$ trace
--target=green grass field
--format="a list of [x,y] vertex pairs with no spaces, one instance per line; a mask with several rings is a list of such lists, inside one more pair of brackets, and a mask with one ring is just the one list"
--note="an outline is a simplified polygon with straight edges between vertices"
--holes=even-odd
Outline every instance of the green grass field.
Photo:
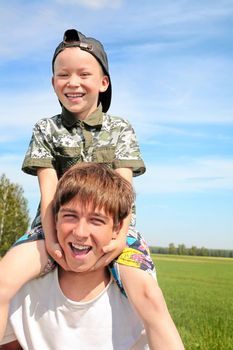
[[159,283],[165,296],[168,307],[184,342],[186,350],[233,350],[233,259],[221,258],[198,257],[165,255],[153,255],[154,260],[157,267],[157,274]]

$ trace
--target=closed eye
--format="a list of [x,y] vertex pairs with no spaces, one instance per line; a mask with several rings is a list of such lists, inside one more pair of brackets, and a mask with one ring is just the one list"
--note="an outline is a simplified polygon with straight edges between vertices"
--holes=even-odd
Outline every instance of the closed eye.
[[107,224],[104,222],[104,221],[96,219],[92,219],[91,221],[94,225],[98,226]]
[[103,216],[96,215],[98,216],[94,216],[90,218],[90,222],[95,225],[99,226],[102,225],[106,225],[108,223],[107,216],[106,218]]
[[83,76],[84,78],[89,76],[92,74],[89,72],[83,72],[80,74],[82,78]]
[[67,77],[70,75],[68,73],[64,72],[59,72],[55,75],[58,77]]
[[75,215],[73,214],[66,214],[62,215],[61,219],[65,222],[78,222],[79,218]]
[[60,210],[60,214],[63,219],[70,220],[78,219],[78,215],[76,211],[69,209],[63,208]]

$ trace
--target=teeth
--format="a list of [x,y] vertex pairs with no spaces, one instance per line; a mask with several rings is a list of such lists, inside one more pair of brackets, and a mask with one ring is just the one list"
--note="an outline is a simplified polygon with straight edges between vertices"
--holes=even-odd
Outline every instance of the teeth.
[[90,246],[84,245],[80,245],[73,243],[71,244],[73,248],[80,250],[86,250],[90,248]]
[[81,93],[78,93],[80,94],[66,94],[68,98],[78,98],[83,96],[85,94]]

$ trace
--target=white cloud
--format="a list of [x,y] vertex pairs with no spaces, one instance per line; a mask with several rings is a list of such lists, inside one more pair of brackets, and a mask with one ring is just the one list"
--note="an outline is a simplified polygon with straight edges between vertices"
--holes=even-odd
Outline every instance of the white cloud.
[[0,174],[5,174],[12,182],[17,183],[18,183],[28,190],[30,190],[31,185],[36,183],[37,185],[37,179],[36,177],[25,174],[21,171],[22,161],[23,163],[23,157],[18,155],[7,154],[3,154],[1,155],[0,156]]
[[182,159],[179,164],[176,158],[176,165],[158,165],[148,164],[146,174],[142,177],[135,181],[137,191],[141,194],[172,193],[194,193],[210,191],[223,191],[228,190],[232,191],[233,187],[233,159],[212,159],[198,158],[187,161],[187,160]]
[[189,24],[202,21],[206,23],[209,19],[212,20],[232,15],[233,11],[232,1],[228,0],[219,2],[207,1],[201,3],[199,2],[187,0],[186,1],[178,1],[174,2],[169,0],[169,6],[160,6],[161,10],[163,9],[163,17],[160,12],[159,14],[163,25],[168,24],[183,23],[187,23]]
[[142,66],[136,58],[132,56],[130,62],[124,62],[125,66],[116,62],[112,63],[113,97],[112,110],[117,114],[121,115],[127,113],[127,117],[134,123],[143,123],[147,129],[146,123],[151,126],[157,123],[181,123],[190,124],[194,123],[207,124],[216,124],[233,123],[233,113],[232,96],[233,82],[231,72],[233,68],[231,61],[218,56],[201,58],[194,55],[174,57],[171,61],[167,53],[165,58],[156,59],[149,55],[138,54],[144,63]]
[[[158,1],[142,3],[136,3],[132,1],[114,0],[58,0],[25,2],[14,0],[16,1],[0,3],[0,34],[1,44],[0,51],[1,59],[8,59],[20,57],[25,57],[28,53],[37,52],[44,55],[47,45],[53,43],[56,36],[70,26],[77,26],[81,29],[96,33],[102,32],[110,43],[116,40],[122,43],[122,33],[125,41],[136,41],[139,37],[141,42],[149,42],[148,48],[156,42],[162,45],[172,45],[179,35],[179,42],[183,43],[180,38],[188,38],[188,42],[196,40],[195,33],[200,33],[201,37],[213,34],[218,35],[224,30],[224,26],[207,25],[216,20],[231,16],[233,11],[232,0],[218,2],[206,1],[198,4],[194,1]],[[103,16],[96,16],[95,9],[104,10]],[[114,21],[116,15],[118,20]]]
[[13,127],[11,126],[22,128],[32,128],[32,127],[36,121],[44,117],[49,117],[54,115],[60,112],[60,107],[58,101],[53,92],[52,89],[47,89],[49,90],[43,92],[34,90],[30,92],[19,92],[14,98],[14,102],[12,105],[12,96],[6,95],[1,94],[0,98],[1,110],[2,115],[4,115],[4,118],[1,122],[1,127]]
[[[50,6],[44,7],[39,3],[26,3],[25,5],[22,3],[17,6],[13,6],[10,4],[5,3],[4,6],[0,6],[0,28],[1,32],[0,37],[1,41],[0,52],[1,60],[15,60],[21,57],[27,57],[28,53],[37,52],[37,56],[45,55],[44,50],[47,44],[51,39],[58,26],[57,13]],[[29,10],[29,15],[25,15]]]
[[110,0],[112,1],[106,0],[55,0],[58,4],[73,5],[81,5],[91,9],[113,8],[117,8],[121,6],[123,0]]
[[13,133],[5,134],[5,131],[2,135],[0,132],[0,144],[5,144],[9,142],[11,142],[15,139],[15,135]]

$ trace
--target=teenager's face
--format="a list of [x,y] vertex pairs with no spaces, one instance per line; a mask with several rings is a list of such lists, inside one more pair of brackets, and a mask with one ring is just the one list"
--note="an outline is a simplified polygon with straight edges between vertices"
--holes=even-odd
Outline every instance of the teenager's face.
[[113,223],[113,219],[107,215],[103,210],[92,210],[91,206],[85,208],[75,199],[61,207],[58,213],[57,218],[56,225],[58,240],[64,252],[67,263],[70,270],[76,272],[82,272],[87,271],[93,267],[99,258],[103,255],[102,248],[109,243],[112,238],[116,238],[117,233],[119,232],[119,228],[114,228]]
[[71,112],[79,119],[83,120],[84,119],[97,108],[99,93],[106,91],[109,85],[109,80],[107,76],[103,74],[100,65],[93,55],[77,47],[64,49],[57,57],[54,64],[54,74],[52,81],[54,89],[60,101],[65,108]]

